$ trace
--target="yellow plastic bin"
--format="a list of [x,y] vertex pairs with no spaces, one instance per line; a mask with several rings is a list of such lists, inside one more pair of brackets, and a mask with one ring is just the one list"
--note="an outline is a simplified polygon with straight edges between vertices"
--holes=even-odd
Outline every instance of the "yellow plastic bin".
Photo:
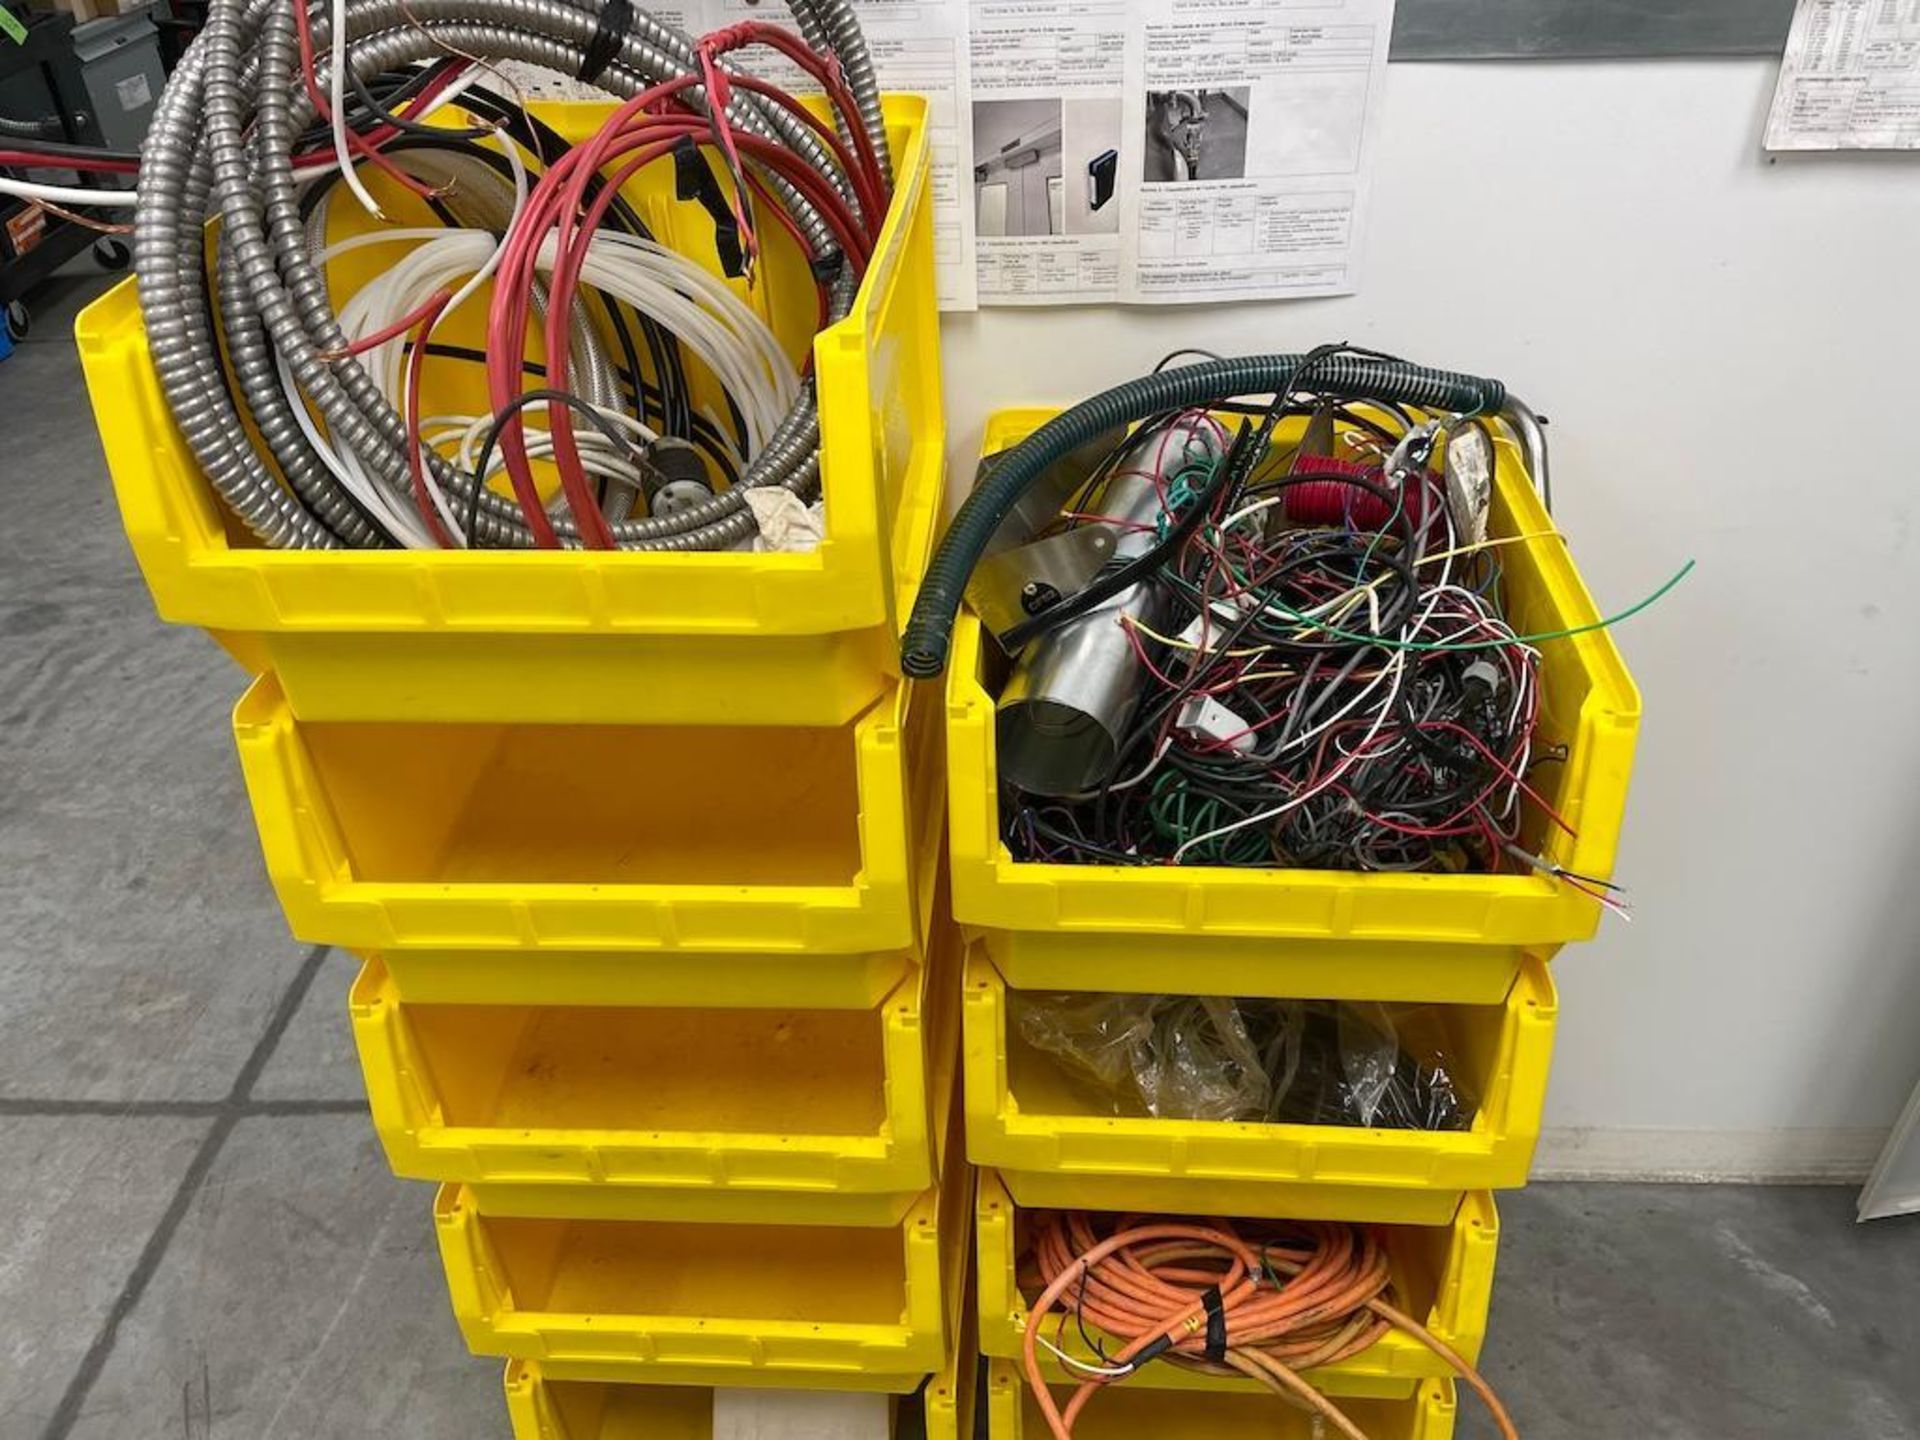
[[650,950],[801,954],[899,952],[917,944],[916,881],[940,795],[940,734],[934,705],[909,706],[913,687],[898,684],[865,716],[836,727],[461,725],[298,721],[273,675],[259,677],[235,710],[235,734],[270,876],[296,937],[368,952],[476,950],[625,953]]
[[863,1009],[417,1005],[401,998],[380,960],[369,959],[351,993],[351,1011],[373,1118],[394,1171],[405,1178],[467,1183],[488,1215],[897,1225],[939,1174],[936,1144],[956,1103],[958,938],[949,924],[936,938],[934,954],[878,1006]]
[[[1536,874],[1453,875],[1161,866],[1137,867],[1016,862],[1000,837],[995,720],[996,677],[977,618],[961,614],[946,680],[951,858],[955,918],[981,930],[1004,974],[1020,988],[1160,991],[1496,1003],[1509,991],[1526,949],[1542,953],[1594,934],[1601,911],[1595,902],[1558,881]],[[1567,746],[1566,763],[1542,767],[1530,780],[1579,834],[1572,840],[1534,812],[1522,838],[1530,850],[1579,873],[1609,877],[1621,825],[1640,711],[1639,695],[1610,636],[1596,631],[1541,644],[1542,743]],[[1501,548],[1502,588],[1510,618],[1520,633],[1550,632],[1600,619],[1563,541],[1546,537],[1554,528],[1511,445],[1500,443],[1489,534],[1539,536]],[[1018,409],[990,419],[984,449],[992,454],[1017,442],[1058,411]],[[1297,424],[1277,434],[1275,445],[1292,444]]]
[[[939,514],[944,452],[925,99],[890,95],[884,103],[896,172],[895,201],[851,315],[812,342],[821,414],[825,541],[811,554],[614,554],[288,551],[262,548],[229,519],[172,422],[155,377],[131,279],[84,310],[76,327],[87,381],[125,527],[162,619],[212,630],[251,670],[277,672],[294,712],[304,719],[623,724],[841,725],[871,706],[898,670],[894,636],[918,586]],[[758,288],[735,287],[797,354],[815,322],[814,282],[790,245],[771,244]],[[650,166],[627,190],[665,242],[716,267],[710,219],[696,202],[676,201],[671,165]],[[589,135],[611,109],[600,103],[533,107],[571,140]],[[469,365],[450,375],[430,361],[424,373],[428,414],[452,388],[477,384]],[[353,207],[335,207],[339,228],[366,228]],[[349,292],[336,275],[336,304]]]
[[[1499,1236],[1497,1210],[1489,1192],[1470,1192],[1447,1225],[1382,1227],[1401,1307],[1472,1364],[1477,1361],[1485,1338]],[[976,1223],[981,1353],[1018,1362],[1032,1297],[1021,1293],[1018,1264],[1028,1248],[1028,1211],[1016,1205],[995,1171],[979,1173]],[[1356,1357],[1305,1374],[1308,1381],[1327,1394],[1405,1399],[1426,1379],[1450,1379],[1454,1371],[1425,1346],[1396,1330]],[[1253,1379],[1212,1377],[1166,1364],[1151,1364],[1127,1380],[1125,1388],[1234,1389],[1266,1393]],[[1044,1335],[1090,1366],[1101,1362],[1072,1321],[1058,1328],[1049,1319]],[[1069,1369],[1042,1348],[1043,1371],[1051,1381],[1068,1382]],[[1104,1352],[1114,1354],[1120,1343],[1105,1336]]]
[[475,1354],[539,1361],[547,1378],[652,1384],[757,1385],[910,1392],[946,1360],[971,1240],[973,1172],[956,1162],[895,1227],[787,1224],[548,1218],[484,1215],[466,1187],[443,1185],[435,1202],[435,1221],[455,1317]]
[[1456,1078],[1478,1107],[1470,1130],[1443,1131],[1117,1117],[1051,1057],[1027,1045],[1010,1026],[1008,988],[981,946],[973,947],[966,970],[963,1058],[969,1158],[976,1164],[998,1168],[1017,1202],[1023,1206],[1365,1221],[1436,1226],[1451,1223],[1466,1191],[1523,1186],[1539,1132],[1557,1015],[1556,992],[1544,961],[1528,959],[1502,1005],[1449,1007],[1441,1017]]
[[[1223,1389],[1205,1391],[1148,1389],[1131,1378],[1092,1398],[1074,1427],[1076,1440],[1271,1440],[1322,1440],[1325,1424],[1267,1391],[1256,1393]],[[1449,1381],[1428,1380],[1409,1399],[1339,1399],[1335,1404],[1372,1440],[1452,1440],[1456,1417],[1455,1386]],[[989,1362],[989,1440],[1050,1440],[1047,1426],[1017,1363],[1001,1360]],[[1054,1387],[1055,1403],[1063,1405],[1073,1391],[1066,1387]]]
[[[636,1385],[551,1379],[537,1363],[514,1361],[505,1368],[505,1393],[514,1440],[711,1440],[714,1432],[715,1387]],[[894,1412],[894,1435],[903,1435],[899,1413],[914,1403],[906,1396],[888,1397]],[[955,1436],[929,1434],[928,1440],[955,1440]],[[958,1440],[973,1440],[970,1431]]]

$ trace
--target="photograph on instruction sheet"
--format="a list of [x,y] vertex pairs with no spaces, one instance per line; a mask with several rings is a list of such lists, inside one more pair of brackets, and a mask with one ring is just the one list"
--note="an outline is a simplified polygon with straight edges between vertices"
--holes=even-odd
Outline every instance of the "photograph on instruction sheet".
[[1244,85],[1227,88],[1150,91],[1147,96],[1142,179],[1146,184],[1240,179],[1246,176],[1250,87]]

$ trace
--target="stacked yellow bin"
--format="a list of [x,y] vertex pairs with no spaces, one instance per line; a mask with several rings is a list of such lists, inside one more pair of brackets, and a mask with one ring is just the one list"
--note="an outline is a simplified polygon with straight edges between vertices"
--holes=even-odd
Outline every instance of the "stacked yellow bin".
[[[1337,1220],[1381,1226],[1402,1306],[1471,1362],[1485,1337],[1499,1227],[1492,1191],[1524,1185],[1538,1136],[1558,1005],[1547,962],[1563,943],[1591,936],[1600,916],[1593,902],[1547,876],[1397,874],[1082,866],[1016,862],[999,838],[993,673],[976,619],[961,616],[946,689],[953,912],[968,933],[963,1054],[968,1157],[981,1168],[977,1221],[980,1350],[989,1359],[988,1408],[992,1440],[1046,1437],[1019,1361],[1029,1305],[1018,1268],[1030,1209]],[[1470,1129],[1433,1131],[1118,1117],[1018,1035],[1008,1000],[1017,991],[1178,994],[1419,1003],[1436,1007],[1457,1083],[1477,1102]],[[1610,874],[1640,711],[1638,696],[1609,637],[1593,631],[1542,645],[1543,743],[1565,746],[1565,760],[1533,777],[1576,834],[1527,835],[1535,851],[1578,873]],[[1093,1400],[1075,1426],[1080,1440],[1223,1440],[1237,1434],[1296,1437],[1318,1434],[1311,1416],[1282,1405],[1255,1383],[1151,1364]],[[1591,624],[1598,616],[1513,449],[1502,444],[1489,529],[1501,538],[1502,596],[1519,633],[1555,632]],[[1449,1367],[1426,1347],[1396,1332],[1359,1355],[1307,1374],[1373,1440],[1448,1440],[1457,1401]],[[987,452],[1013,445],[1053,412],[1019,410],[989,423]],[[1047,1337],[1086,1366],[1100,1358],[1071,1323]],[[1050,1385],[1086,1378],[1041,1352]]]
[[[509,1360],[508,1405],[522,1436],[702,1435],[701,1388],[766,1385],[907,1393],[952,1365],[973,1205],[957,1096],[960,948],[942,893],[943,731],[936,693],[915,694],[896,677],[893,640],[931,548],[944,469],[925,102],[889,96],[896,200],[851,316],[814,340],[827,539],[808,554],[282,552],[257,548],[221,511],[161,403],[130,284],[91,307],[78,326],[90,387],[127,529],[164,619],[207,627],[256,675],[233,722],[269,871],[296,936],[361,955],[351,1014],[376,1125],[397,1174],[441,1183],[433,1210],[455,1313],[474,1351]],[[773,250],[748,298],[795,349],[813,329],[815,284],[795,255]],[[712,222],[674,198],[671,167],[652,167],[629,190],[658,236],[712,260]],[[607,106],[549,106],[542,117],[573,139],[592,133]],[[428,363],[428,408],[461,408],[463,376]],[[365,275],[331,274],[343,295]]]

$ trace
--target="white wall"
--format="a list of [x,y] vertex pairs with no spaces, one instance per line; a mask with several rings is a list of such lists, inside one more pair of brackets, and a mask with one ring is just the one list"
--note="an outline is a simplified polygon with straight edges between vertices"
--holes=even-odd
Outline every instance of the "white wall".
[[1067,401],[1138,373],[1181,344],[1245,353],[1352,339],[1430,363],[1498,375],[1551,418],[1559,517],[1603,609],[1638,599],[1692,554],[1700,567],[1660,608],[1618,633],[1647,702],[1634,795],[1619,867],[1640,915],[1557,961],[1564,1007],[1542,1171],[1567,1173],[1862,1174],[1920,1071],[1920,452],[1905,434],[1920,422],[1920,157],[1803,157],[1770,165],[1757,148],[1774,66],[1728,61],[1392,67],[1361,294],[1338,300],[1224,307],[984,313],[945,324],[955,475],[970,475],[982,415],[1008,402]]

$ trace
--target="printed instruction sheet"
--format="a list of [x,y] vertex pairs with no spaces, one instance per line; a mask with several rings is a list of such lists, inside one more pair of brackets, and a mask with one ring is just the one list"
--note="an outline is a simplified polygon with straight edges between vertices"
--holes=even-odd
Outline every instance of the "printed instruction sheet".
[[[940,306],[1170,303],[1331,295],[1356,290],[1368,185],[1393,20],[1393,0],[854,0],[883,89],[924,93],[931,102],[935,244]],[[768,0],[670,0],[653,12],[693,35],[749,17],[793,25],[789,10]],[[797,86],[801,73],[780,57],[756,52],[746,63],[778,83]],[[543,75],[535,93],[562,93],[571,82]],[[1920,0],[1877,0],[1876,10],[1920,6]]]
[[968,198],[975,215],[979,298],[982,304],[1052,304],[1113,302],[1121,297],[1123,164],[1130,148],[1124,142],[1125,55],[1131,7],[1127,0],[971,0],[973,182]]
[[1124,131],[1136,140],[1139,174],[1122,203],[1124,300],[1158,303],[1340,294],[1357,289],[1362,225],[1393,16],[1392,0],[1343,0],[1316,6],[1289,0],[1134,0],[1139,20],[1130,30]]
[[1920,0],[1797,0],[1766,132],[1767,150],[1920,149]]

